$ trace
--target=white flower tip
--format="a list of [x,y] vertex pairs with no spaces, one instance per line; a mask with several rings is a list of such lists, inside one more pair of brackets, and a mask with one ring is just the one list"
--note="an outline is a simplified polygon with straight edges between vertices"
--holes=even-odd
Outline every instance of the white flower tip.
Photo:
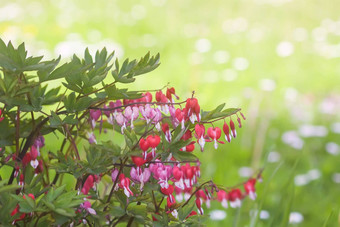
[[87,208],[87,210],[90,214],[95,215],[96,215],[96,211],[92,208]]
[[39,164],[38,160],[34,159],[36,160],[31,160],[30,163],[33,168],[36,169]]

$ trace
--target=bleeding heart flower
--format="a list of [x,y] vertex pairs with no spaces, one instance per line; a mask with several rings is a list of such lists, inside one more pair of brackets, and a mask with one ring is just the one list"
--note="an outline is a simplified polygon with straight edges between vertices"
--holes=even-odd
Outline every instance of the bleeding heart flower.
[[168,208],[172,208],[173,205],[177,203],[176,202],[175,197],[171,194],[167,196],[167,206]]
[[177,108],[175,112],[175,116],[179,123],[180,121],[181,125],[181,128],[184,129],[185,127],[185,115],[184,111],[179,108]]
[[237,135],[234,123],[231,118],[230,121],[230,126],[232,134],[232,135],[235,139]]
[[217,193],[217,199],[220,203],[221,201],[221,205],[225,208],[228,208],[228,200],[229,198],[228,193],[223,190],[219,190]]
[[24,185],[24,175],[22,174],[20,174],[19,181],[18,185],[22,187],[20,188],[23,189]]
[[161,188],[161,192],[165,195],[167,195],[167,196],[173,193],[174,191],[174,187],[171,185],[169,185],[168,188]]
[[196,138],[199,140],[197,141],[201,148],[202,153],[203,152],[205,143],[205,137],[204,139],[205,133],[205,129],[204,125],[196,124],[195,127]]
[[185,107],[187,114],[187,116],[194,125],[195,120],[196,121],[200,122],[200,107],[196,98],[188,98],[186,102],[186,107]]
[[214,127],[210,127],[207,132],[208,136],[212,139],[214,140],[214,146],[216,150],[218,147],[218,146],[217,142],[223,144],[225,143],[221,141],[218,141],[218,140],[221,136],[221,129],[218,127],[212,128]]
[[223,130],[225,134],[225,138],[230,144],[231,140],[231,137],[229,127],[227,123],[225,122],[224,121]]
[[97,122],[100,117],[101,115],[101,110],[98,110],[90,109],[90,114],[91,124],[92,128],[94,128],[96,124],[96,120]]
[[156,155],[155,150],[156,152],[156,147],[159,145],[160,141],[160,137],[157,135],[149,135],[146,140],[147,140],[147,141],[149,145],[152,149],[152,153],[153,159]]
[[30,163],[33,168],[36,169],[39,163],[37,159],[38,155],[38,153],[37,149],[33,146],[32,145],[30,153],[31,159]]
[[139,167],[145,164],[146,160],[138,156],[131,156],[131,158],[134,163],[137,167]]
[[232,208],[241,207],[241,204],[242,194],[240,189],[234,189],[230,191],[228,195],[230,201],[230,205]]
[[196,197],[196,200],[195,200],[197,208],[198,208],[200,214],[203,215],[204,213],[204,211],[202,207],[202,202],[200,198],[198,197]]
[[146,167],[143,171],[141,168],[137,167],[137,169],[135,168],[131,168],[130,175],[132,180],[141,184],[140,186],[140,190],[143,191],[144,184],[149,181],[151,174],[150,170],[147,168]]
[[175,101],[172,99],[172,95],[174,95],[178,101],[179,97],[176,95],[175,90],[172,86],[171,88],[167,88],[166,95],[166,96],[168,99],[169,101],[173,103]]
[[[4,117],[0,117],[0,122],[4,120]],[[2,112],[3,113],[1,108],[0,111],[0,116],[2,116]]]
[[171,134],[168,123],[164,123],[162,126],[162,130],[165,135],[165,139],[170,143],[172,135]]
[[91,207],[91,203],[88,201],[86,201],[79,206],[84,209],[89,213],[95,215],[96,215],[96,211],[92,208]]
[[88,194],[90,189],[94,186],[94,177],[91,175],[89,175],[84,183],[83,187],[81,191],[84,195],[87,195]]
[[244,184],[244,188],[247,194],[252,200],[255,200],[256,199],[256,195],[255,190],[256,179],[252,178],[250,179]]
[[120,180],[120,182],[119,187],[124,189],[124,192],[127,197],[130,197],[132,195],[133,197],[133,192],[131,191],[129,187],[130,185],[130,179],[126,177],[125,176],[124,174],[120,174],[119,178]]
[[193,141],[188,145],[179,150],[181,151],[192,152],[194,150],[195,146],[195,141]]

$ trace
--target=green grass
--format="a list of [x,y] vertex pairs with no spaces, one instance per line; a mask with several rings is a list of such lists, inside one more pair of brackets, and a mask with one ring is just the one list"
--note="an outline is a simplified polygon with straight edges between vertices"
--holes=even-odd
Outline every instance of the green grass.
[[[20,10],[16,18],[0,21],[0,37],[6,40],[10,38],[16,45],[25,40],[27,47],[35,54],[42,48],[47,50],[51,56],[56,56],[55,49],[58,44],[67,40],[70,33],[77,34],[76,42],[86,45],[100,45],[102,40],[110,40],[119,45],[124,51],[124,57],[139,58],[149,51],[154,54],[160,51],[162,64],[157,70],[138,80],[130,89],[157,89],[170,82],[182,98],[187,98],[194,89],[203,109],[210,109],[224,101],[230,107],[241,107],[247,119],[238,131],[238,138],[216,150],[211,146],[204,153],[199,155],[202,159],[202,173],[204,178],[212,178],[218,184],[233,185],[245,179],[239,176],[238,171],[241,166],[248,166],[254,169],[265,167],[263,174],[264,183],[258,185],[258,199],[254,202],[246,199],[241,210],[227,209],[227,218],[221,221],[208,221],[208,226],[233,226],[233,222],[240,226],[287,226],[290,212],[295,211],[303,214],[304,222],[293,226],[334,226],[337,222],[340,200],[338,194],[339,186],[332,181],[333,173],[340,172],[338,156],[332,156],[325,151],[326,142],[339,142],[339,134],[332,133],[330,129],[333,122],[340,122],[337,105],[334,114],[323,114],[319,112],[320,103],[326,98],[334,97],[334,103],[339,104],[340,76],[339,58],[328,58],[321,55],[314,47],[321,44],[313,39],[313,30],[325,23],[325,19],[338,20],[339,6],[333,1],[290,1],[277,6],[267,3],[275,0],[213,1],[190,0],[184,1],[152,1],[148,0],[134,1],[91,1],[87,0],[63,1],[24,1],[14,0],[10,2],[0,1],[0,8],[10,4]],[[281,141],[281,135],[288,130],[297,130],[304,123],[326,126],[328,133],[325,137],[302,138],[305,146],[300,150],[292,148]],[[298,174],[304,174],[313,169],[318,169],[321,173],[321,177],[303,186],[294,185],[294,177]],[[245,31],[230,33],[225,33],[222,28],[238,18],[243,18],[248,22]],[[282,41],[290,41],[294,46],[294,52],[290,57],[282,58],[276,54],[276,47]],[[211,46],[210,50],[204,53],[197,52],[195,45],[200,38],[209,39]],[[233,62],[238,56],[248,59],[249,67],[243,71],[234,70]],[[214,55],[218,50],[227,51],[230,57],[228,62],[218,65],[214,59]],[[273,91],[262,91],[258,84],[265,78],[275,81],[276,86]],[[269,211],[270,216],[267,220],[251,217],[248,212],[256,209]],[[307,33],[306,39],[300,42],[294,39],[294,30],[303,27]],[[323,45],[333,45],[339,43],[340,37],[329,32]],[[225,69],[233,69],[237,74],[236,80],[224,81],[223,74]],[[297,98],[289,103],[285,98],[287,88],[294,88],[297,92]],[[277,151],[281,157],[279,162],[267,163],[267,157],[270,151]],[[200,64],[193,64],[193,56],[203,59]],[[223,208],[217,202],[212,204],[211,210]],[[252,41],[257,34],[263,37],[256,42]],[[152,2],[165,2],[161,7]],[[237,24],[234,28],[239,29],[241,25]],[[330,47],[331,52],[337,47]],[[136,20],[141,14],[145,16]],[[297,158],[298,163],[294,169]],[[256,2],[268,2],[262,4]]]

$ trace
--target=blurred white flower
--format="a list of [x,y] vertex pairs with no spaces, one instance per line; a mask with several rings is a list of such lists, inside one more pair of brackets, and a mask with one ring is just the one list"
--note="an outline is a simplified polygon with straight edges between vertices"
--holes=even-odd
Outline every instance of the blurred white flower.
[[316,169],[312,169],[308,171],[307,175],[310,181],[311,180],[316,180],[320,178],[321,177],[321,173],[320,170]]
[[264,91],[271,91],[275,90],[276,86],[276,84],[274,80],[270,79],[263,79],[261,80],[260,80],[259,84],[260,88]]
[[335,133],[340,134],[340,122],[335,122],[337,123],[333,123],[331,127],[332,131]]
[[266,210],[261,210],[260,215],[260,219],[265,220],[270,218],[270,215],[268,211]]
[[237,79],[238,74],[237,73],[235,70],[231,69],[227,69],[223,71],[222,74],[222,79],[229,82],[230,81],[235,81],[233,80]]
[[335,173],[332,175],[332,179],[334,183],[340,184],[340,173]]
[[0,8],[0,21],[10,21],[22,15],[23,15],[22,12],[23,11],[20,5],[16,3],[10,3]]
[[134,19],[139,20],[143,19],[146,15],[146,10],[144,6],[139,4],[138,5],[134,5],[131,10],[131,15]]
[[280,42],[277,46],[276,51],[278,56],[283,57],[287,57],[293,54],[294,50],[294,47],[292,43],[287,41],[284,41]]
[[211,219],[216,221],[225,219],[227,216],[226,212],[223,210],[212,210],[210,213],[210,217]]
[[304,28],[296,28],[295,30],[294,28],[293,34],[294,38],[296,41],[301,42],[305,41],[308,37],[308,31]]
[[303,137],[323,137],[327,136],[328,132],[327,128],[323,126],[318,126],[305,124],[299,127],[299,134]]
[[296,186],[303,186],[309,183],[310,181],[310,180],[308,176],[309,175],[303,174],[298,174],[300,175],[296,175],[294,178],[294,182]]
[[250,177],[252,176],[254,172],[252,168],[248,167],[241,167],[238,172],[241,177]]
[[208,52],[211,48],[211,42],[207,39],[204,38],[197,40],[195,44],[195,47],[197,51],[203,53]]
[[297,212],[291,212],[289,218],[289,223],[294,224],[296,224],[301,223],[304,219],[303,215],[301,213]]
[[293,131],[286,131],[282,136],[282,141],[287,144],[296,149],[302,149],[303,145],[304,145],[304,141],[298,136],[297,132]]
[[213,56],[214,61],[218,64],[222,64],[227,63],[230,57],[230,55],[227,51],[219,50],[220,51],[216,51]]
[[267,157],[268,162],[273,163],[277,162],[279,161],[281,157],[280,153],[279,153],[275,151],[271,151],[268,155],[268,159]]
[[233,61],[233,66],[236,70],[241,71],[242,71],[246,70],[249,66],[249,62],[246,58],[240,57],[236,58]]
[[339,155],[340,151],[340,147],[337,143],[333,142],[329,142],[325,145],[327,146],[325,147],[327,152],[332,155]]

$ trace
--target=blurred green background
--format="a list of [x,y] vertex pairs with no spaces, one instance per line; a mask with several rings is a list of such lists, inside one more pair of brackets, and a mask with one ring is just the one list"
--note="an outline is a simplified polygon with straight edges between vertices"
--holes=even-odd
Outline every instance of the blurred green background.
[[[33,55],[43,55],[48,59],[61,55],[66,60],[74,53],[82,55],[87,46],[93,51],[105,47],[109,50],[115,50],[118,58],[139,58],[149,51],[153,54],[160,53],[162,64],[157,70],[138,79],[131,89],[159,89],[169,82],[183,99],[195,91],[202,108],[208,110],[224,102],[230,107],[241,107],[247,119],[238,131],[238,137],[229,144],[221,146],[215,151],[211,145],[202,155],[202,178],[212,178],[216,183],[231,186],[246,179],[257,169],[264,167],[263,183],[257,184],[258,196],[256,201],[245,200],[241,209],[223,209],[219,203],[213,202],[211,208],[205,210],[210,216],[208,226],[334,226],[339,226],[340,155],[340,6],[335,0],[231,0],[227,1],[175,0],[134,0],[116,1],[112,0],[44,1],[13,0],[9,1],[0,0],[0,37],[6,42],[10,40],[16,45],[24,41]],[[48,145],[53,150],[53,144]]]

